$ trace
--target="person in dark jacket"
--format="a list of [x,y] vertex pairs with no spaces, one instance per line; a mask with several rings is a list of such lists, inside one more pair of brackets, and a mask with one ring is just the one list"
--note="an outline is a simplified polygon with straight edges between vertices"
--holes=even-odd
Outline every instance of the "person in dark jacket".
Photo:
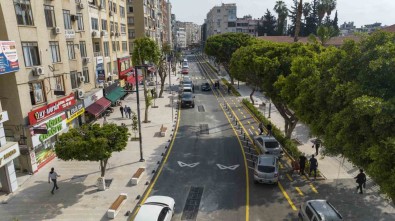
[[124,110],[123,106],[120,106],[120,111],[123,119],[124,115]]
[[359,194],[363,194],[362,188],[363,186],[366,182],[366,176],[363,171],[363,169],[360,169],[360,173],[355,177],[353,178],[356,179],[356,183],[358,183],[357,190],[358,192],[358,188],[360,190]]
[[271,136],[272,134],[272,125],[269,123],[266,128],[267,129],[267,133],[269,133],[266,135]]
[[304,152],[300,157],[299,155],[300,170],[300,175],[304,175],[305,167],[307,159],[304,154]]
[[316,179],[317,170],[318,166],[318,162],[316,158],[314,156],[314,154],[313,154],[309,161],[310,162],[310,166],[309,177],[311,176],[312,171],[314,171],[314,179]]

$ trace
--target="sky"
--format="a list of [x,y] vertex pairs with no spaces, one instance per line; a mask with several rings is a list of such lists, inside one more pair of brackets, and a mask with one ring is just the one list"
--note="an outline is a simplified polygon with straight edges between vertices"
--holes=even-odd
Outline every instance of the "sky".
[[[249,14],[254,18],[259,18],[263,16],[267,9],[268,9],[275,14],[274,10],[273,10],[276,0],[198,0],[170,0],[172,7],[172,13],[176,15],[176,20],[186,22],[193,22],[200,25],[204,23],[204,19],[211,8],[222,3],[236,3],[237,7],[237,17],[242,17]],[[345,22],[353,21],[356,27],[360,27],[367,24],[371,24],[377,22],[382,23],[382,25],[391,25],[395,24],[395,0],[337,0],[337,5],[336,10],[338,11],[339,25],[343,24]],[[293,0],[283,0],[289,9],[293,3]],[[311,2],[311,0],[305,0],[302,2]],[[335,13],[332,13],[332,19]]]

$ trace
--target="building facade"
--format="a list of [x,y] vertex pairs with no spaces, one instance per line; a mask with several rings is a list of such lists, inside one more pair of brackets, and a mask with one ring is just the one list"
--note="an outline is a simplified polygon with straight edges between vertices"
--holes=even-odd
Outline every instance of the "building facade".
[[248,34],[252,36],[258,36],[258,28],[259,20],[257,19],[253,19],[252,16],[248,15],[249,16],[245,16],[242,18],[237,18],[236,25],[236,32]]
[[222,5],[213,7],[207,14],[205,22],[207,27],[206,26],[207,37],[209,37],[213,35],[231,32],[236,32],[237,11],[237,7],[236,4],[225,4],[223,3]]

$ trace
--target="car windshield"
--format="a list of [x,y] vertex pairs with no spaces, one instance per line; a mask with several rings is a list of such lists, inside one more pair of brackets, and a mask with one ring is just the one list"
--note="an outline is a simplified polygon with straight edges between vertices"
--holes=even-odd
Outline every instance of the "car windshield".
[[265,147],[268,148],[275,148],[279,147],[279,143],[276,141],[269,141],[265,142]]
[[182,99],[183,98],[189,99],[192,98],[192,94],[188,93],[183,93],[182,95]]
[[271,166],[268,166],[258,165],[258,171],[260,172],[269,173],[273,173],[275,171],[275,167]]
[[183,82],[182,80],[182,84],[185,84],[183,85],[188,84],[192,84],[192,81],[188,80],[184,80]]

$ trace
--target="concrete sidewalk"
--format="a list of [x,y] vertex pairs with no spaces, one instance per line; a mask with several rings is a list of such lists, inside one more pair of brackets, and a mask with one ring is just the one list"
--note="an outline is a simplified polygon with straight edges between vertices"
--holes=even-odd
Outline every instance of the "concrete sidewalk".
[[[35,220],[109,220],[105,213],[120,193],[128,193],[128,200],[114,220],[126,220],[125,212],[133,210],[138,201],[136,197],[143,194],[147,187],[146,182],[150,180],[153,175],[152,171],[157,169],[171,137],[176,120],[177,112],[177,93],[172,94],[168,91],[169,81],[167,77],[163,98],[155,99],[155,104],[159,108],[149,108],[149,117],[150,123],[142,123],[143,150],[145,162],[140,162],[139,141],[129,141],[125,150],[121,152],[113,154],[108,163],[105,178],[111,183],[106,191],[97,191],[96,181],[100,174],[99,162],[93,162],[63,161],[57,158],[53,160],[35,174],[31,176],[23,177],[24,181],[16,192],[12,194],[0,196],[0,220]],[[123,123],[127,125],[133,138],[134,134],[131,130],[132,119],[122,118],[118,105],[106,121],[120,125]],[[52,166],[61,176],[58,180],[59,190],[56,190],[54,196],[50,192],[53,183],[48,184],[48,172]],[[138,185],[130,185],[130,179],[139,167],[145,167],[146,171]],[[136,94],[130,94],[122,101],[122,105],[127,105],[131,107],[133,112],[136,112]],[[141,118],[143,122],[145,108],[142,87],[140,87],[140,100]],[[178,85],[177,76],[171,75],[171,80],[173,91]],[[159,131],[162,125],[168,128],[166,136],[161,138]],[[171,97],[175,97],[172,108]],[[103,117],[96,122],[103,123]],[[160,87],[158,84],[158,93]]]

